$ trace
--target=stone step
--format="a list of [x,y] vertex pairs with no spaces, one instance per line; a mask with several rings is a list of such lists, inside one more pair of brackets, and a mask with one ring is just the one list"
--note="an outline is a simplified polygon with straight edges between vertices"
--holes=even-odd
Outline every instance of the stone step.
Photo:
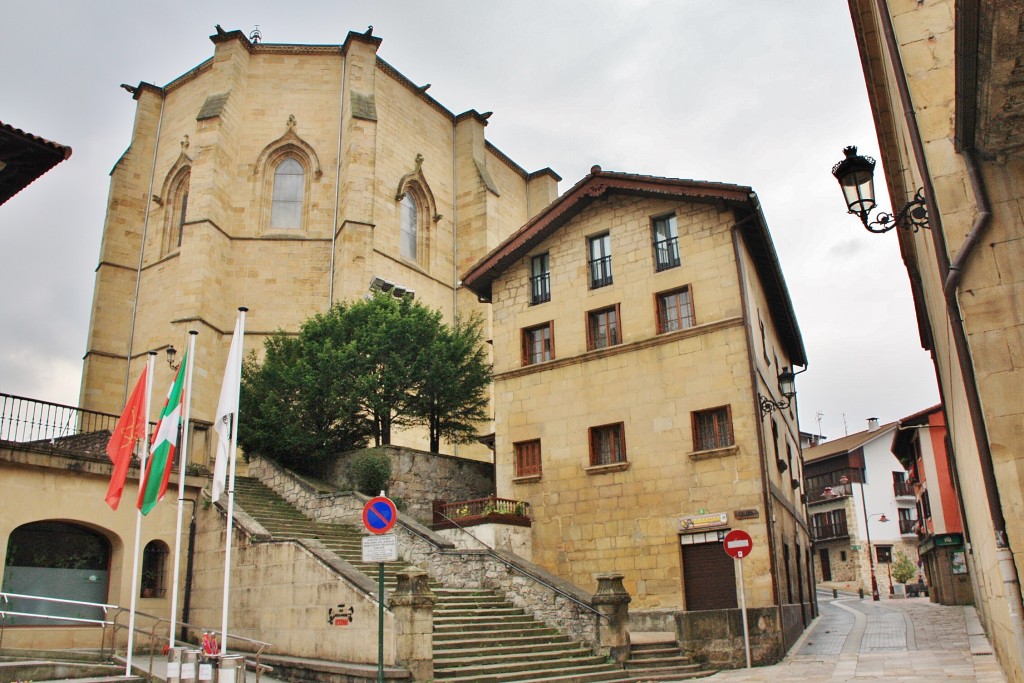
[[[491,629],[480,629],[486,632],[488,639],[493,639],[502,642],[507,642],[521,638],[530,638],[542,636],[550,636],[554,637],[559,635],[558,631],[552,627],[542,625],[528,630],[520,628],[511,629],[502,627]],[[471,637],[484,634],[468,634],[464,628],[458,627],[435,627],[434,634],[435,643],[464,640],[467,636]],[[445,645],[446,648],[452,645]]]
[[475,676],[478,681],[488,680],[493,676],[498,676],[497,680],[503,680],[500,676],[526,673],[535,676],[540,673],[569,669],[576,670],[583,670],[589,667],[591,671],[607,670],[610,665],[604,658],[593,655],[586,650],[586,654],[575,656],[564,656],[560,653],[556,656],[550,656],[542,659],[533,657],[508,657],[474,658],[455,660],[435,664],[434,670],[435,680],[448,680],[448,673],[457,673],[458,677]]
[[442,639],[435,639],[434,657],[445,656],[465,649],[478,650],[489,648],[514,648],[541,645],[549,646],[573,644],[568,635],[545,633],[536,635],[524,634],[512,635],[505,637]]
[[444,660],[446,666],[450,666],[456,663],[477,661],[481,658],[491,659],[500,658],[504,661],[508,658],[525,657],[533,657],[557,651],[561,656],[582,656],[593,653],[589,650],[579,647],[572,649],[566,649],[567,641],[553,641],[549,638],[539,638],[540,642],[530,643],[499,643],[482,640],[474,647],[467,646],[464,641],[460,642],[458,647],[451,649],[434,649],[435,666],[439,661]]

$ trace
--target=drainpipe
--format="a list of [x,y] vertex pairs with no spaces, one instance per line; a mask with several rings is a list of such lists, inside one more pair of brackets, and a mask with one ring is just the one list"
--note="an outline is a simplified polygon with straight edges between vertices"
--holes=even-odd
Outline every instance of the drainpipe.
[[134,293],[126,362],[126,371],[122,403],[127,402],[130,379],[130,364],[133,352],[134,334],[137,316],[145,247],[151,210],[156,165],[166,98],[166,92],[160,88],[161,103],[156,132],[148,192],[145,198],[145,212]]
[[[457,199],[458,195],[457,184],[457,131],[458,121],[454,118],[453,123],[452,162],[452,239],[453,261],[453,326],[457,320],[458,310],[457,298],[460,285],[458,269],[458,218]],[[459,443],[454,443],[453,448],[453,456],[458,458]]]
[[916,119],[905,71],[902,64],[891,16],[888,11],[887,0],[876,0],[881,25],[890,57],[914,155],[924,187],[938,269],[945,280],[943,293],[959,366],[963,378],[968,407],[976,442],[989,511],[995,537],[997,559],[1017,648],[1018,661],[1024,661],[1024,601],[1021,594],[1020,578],[1006,536],[1006,528],[979,391],[966,332],[956,293],[965,266],[990,220],[991,214],[982,178],[973,155],[966,149],[961,149],[979,212],[954,264],[950,264],[940,215],[935,204],[935,195],[925,155],[923,142]]
[[[773,600],[778,610],[779,624],[783,623],[781,591],[778,581],[777,552],[774,533],[774,506],[771,498],[769,472],[765,455],[766,449],[764,436],[763,419],[758,408],[758,386],[752,326],[748,317],[749,305],[747,297],[747,276],[743,266],[740,231],[743,225],[758,218],[758,210],[754,207],[750,214],[732,225],[731,229],[738,277],[746,338],[750,380],[753,394],[752,403],[755,407],[755,416],[757,420],[757,438],[761,469],[762,493],[765,509],[765,527],[771,572]],[[753,195],[750,199],[752,204],[757,201]]]
[[339,229],[338,216],[340,201],[340,178],[342,162],[342,153],[345,101],[346,74],[347,68],[347,54],[342,49],[342,67],[339,108],[339,125],[338,134],[335,197],[332,227],[329,285],[329,294],[328,309],[332,308],[334,301],[334,287],[336,252],[336,243]]

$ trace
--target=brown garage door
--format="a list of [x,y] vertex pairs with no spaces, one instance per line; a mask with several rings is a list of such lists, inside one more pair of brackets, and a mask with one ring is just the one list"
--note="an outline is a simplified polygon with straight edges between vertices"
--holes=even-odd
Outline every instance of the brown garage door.
[[737,608],[736,586],[733,559],[725,553],[721,542],[682,546],[683,578],[687,611]]

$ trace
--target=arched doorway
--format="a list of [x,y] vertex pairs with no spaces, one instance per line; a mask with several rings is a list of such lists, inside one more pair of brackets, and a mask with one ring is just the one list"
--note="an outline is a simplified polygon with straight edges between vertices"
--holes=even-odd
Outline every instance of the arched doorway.
[[[85,602],[107,603],[111,549],[110,541],[99,533],[81,525],[59,521],[42,521],[22,525],[13,531],[8,540],[2,587],[2,592]],[[10,611],[85,619],[103,619],[102,609],[60,603],[53,603],[24,599],[12,599],[8,607]],[[29,617],[12,617],[7,620],[8,625],[30,625],[62,623],[49,619],[37,619]]]

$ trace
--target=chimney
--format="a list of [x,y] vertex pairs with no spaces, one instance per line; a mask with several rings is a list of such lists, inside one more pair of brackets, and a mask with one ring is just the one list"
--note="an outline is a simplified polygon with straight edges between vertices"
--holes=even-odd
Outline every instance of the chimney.
[[868,428],[869,432],[877,431],[879,428],[879,418],[875,417],[867,418]]

